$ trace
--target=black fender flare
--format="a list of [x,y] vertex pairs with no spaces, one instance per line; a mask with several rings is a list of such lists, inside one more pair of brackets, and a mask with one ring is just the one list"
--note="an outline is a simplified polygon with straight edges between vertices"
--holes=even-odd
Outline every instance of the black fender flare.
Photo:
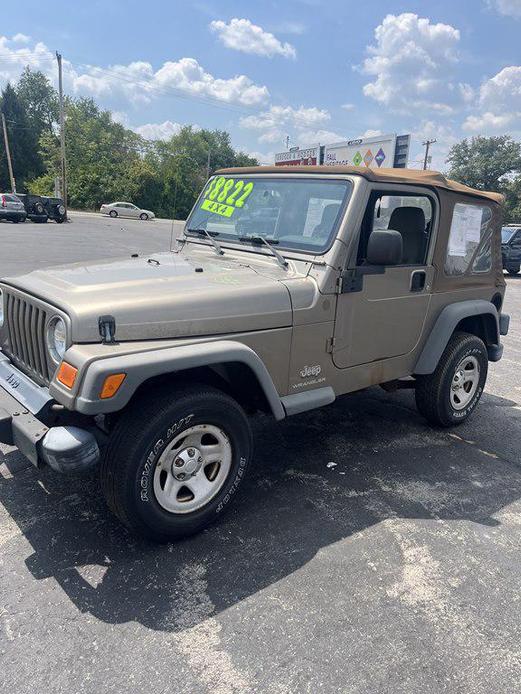
[[414,369],[414,375],[425,375],[433,373],[451,337],[459,323],[466,318],[477,316],[486,316],[492,328],[491,339],[487,347],[500,344],[500,337],[499,314],[494,304],[485,300],[467,300],[448,305],[441,312],[433,326]]

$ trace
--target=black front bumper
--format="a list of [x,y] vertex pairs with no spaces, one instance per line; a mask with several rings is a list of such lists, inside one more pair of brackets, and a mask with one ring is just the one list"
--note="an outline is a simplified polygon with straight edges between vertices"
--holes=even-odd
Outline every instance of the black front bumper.
[[35,466],[39,466],[39,459],[38,444],[48,431],[47,427],[34,415],[26,409],[0,385],[0,442],[16,446],[24,456],[28,458]]

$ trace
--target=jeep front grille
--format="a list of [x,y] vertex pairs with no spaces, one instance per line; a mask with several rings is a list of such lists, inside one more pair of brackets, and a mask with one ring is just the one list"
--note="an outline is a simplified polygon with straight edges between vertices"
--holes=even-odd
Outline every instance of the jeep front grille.
[[37,381],[49,384],[51,376],[47,356],[45,334],[47,319],[47,312],[41,307],[24,298],[6,291],[6,300],[7,347],[6,352],[15,365]]

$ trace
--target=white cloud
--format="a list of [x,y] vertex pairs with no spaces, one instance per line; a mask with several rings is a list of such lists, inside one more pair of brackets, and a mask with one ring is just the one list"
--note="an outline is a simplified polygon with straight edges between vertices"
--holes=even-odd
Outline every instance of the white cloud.
[[[156,72],[148,61],[135,61],[126,65],[115,65],[104,68],[91,65],[77,68],[67,61],[63,62],[65,89],[70,93],[75,94],[92,95],[96,97],[123,97],[131,102],[148,102],[172,89],[193,97],[246,106],[254,106],[265,102],[269,97],[269,92],[266,86],[257,85],[245,75],[239,75],[229,78],[219,78],[206,71],[195,59],[184,57],[177,61],[166,61]],[[41,70],[54,82],[56,75],[56,58],[42,42],[22,48],[13,45],[14,39],[0,36],[0,83],[17,79],[26,65]]]
[[298,138],[302,138],[301,131],[314,129],[330,120],[330,115],[327,110],[314,107],[304,107],[294,108],[290,106],[271,106],[269,109],[258,114],[242,118],[239,125],[245,128],[259,131],[259,142],[272,144],[278,142],[282,143],[287,134],[293,134],[296,130]]
[[261,165],[273,165],[275,160],[275,152],[274,152],[247,151],[248,156],[255,158],[259,163]]
[[232,18],[228,25],[223,20],[215,20],[210,23],[211,30],[217,34],[219,39],[226,47],[243,52],[268,57],[279,55],[288,58],[296,58],[296,49],[289,43],[283,43],[271,33],[264,30],[247,19]]
[[501,14],[505,16],[517,17],[521,18],[521,0],[487,0],[487,4],[492,8],[496,10]]
[[503,69],[493,77],[483,83],[480,89],[480,102],[481,106],[492,110],[507,109],[521,110],[521,66],[508,66]]
[[317,130],[303,130],[299,132],[299,145],[303,147],[316,143],[325,144],[329,144],[345,140],[346,136],[333,131],[322,129]]
[[367,138],[371,138],[383,135],[384,134],[381,130],[375,129],[367,129],[364,133],[359,136],[359,137],[364,139]]
[[352,111],[356,108],[354,104],[350,103],[346,103],[341,105],[341,108],[347,111]]
[[138,126],[132,127],[133,130],[147,140],[170,140],[171,137],[179,133],[182,127],[179,123],[167,120],[161,123],[149,123]]
[[458,49],[461,33],[451,25],[439,23],[435,24],[428,19],[412,13],[404,13],[397,16],[389,13],[375,31],[375,44],[367,48],[369,55],[365,60],[362,69],[364,73],[373,76],[375,80],[364,85],[364,94],[378,102],[393,109],[404,112],[420,108],[433,109],[443,115],[452,112],[452,105],[468,97],[468,85],[459,85],[451,80],[452,71],[458,60]]
[[464,130],[474,131],[482,133],[486,132],[489,133],[495,131],[502,130],[509,125],[515,117],[511,114],[497,115],[490,112],[486,112],[479,115],[472,115],[467,117],[463,125]]
[[504,68],[493,77],[483,82],[480,88],[478,112],[467,117],[463,126],[465,130],[487,134],[503,133],[513,125],[518,131],[521,126],[521,66],[509,66]]
[[12,37],[12,41],[16,43],[26,44],[30,42],[31,38],[31,37],[25,34],[21,33],[17,33]]

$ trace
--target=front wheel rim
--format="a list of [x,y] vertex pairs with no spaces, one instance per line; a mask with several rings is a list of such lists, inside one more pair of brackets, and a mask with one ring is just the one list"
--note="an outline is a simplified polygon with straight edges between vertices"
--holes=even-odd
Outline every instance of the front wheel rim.
[[197,510],[207,505],[219,492],[227,478],[232,466],[232,447],[228,435],[219,427],[208,424],[201,424],[189,428],[179,434],[170,442],[161,455],[154,470],[153,487],[155,497],[159,505],[166,511],[176,514],[186,514]]
[[461,360],[456,368],[451,382],[450,397],[452,407],[456,410],[461,410],[468,406],[474,397],[478,389],[480,378],[480,366],[476,356],[466,356]]

